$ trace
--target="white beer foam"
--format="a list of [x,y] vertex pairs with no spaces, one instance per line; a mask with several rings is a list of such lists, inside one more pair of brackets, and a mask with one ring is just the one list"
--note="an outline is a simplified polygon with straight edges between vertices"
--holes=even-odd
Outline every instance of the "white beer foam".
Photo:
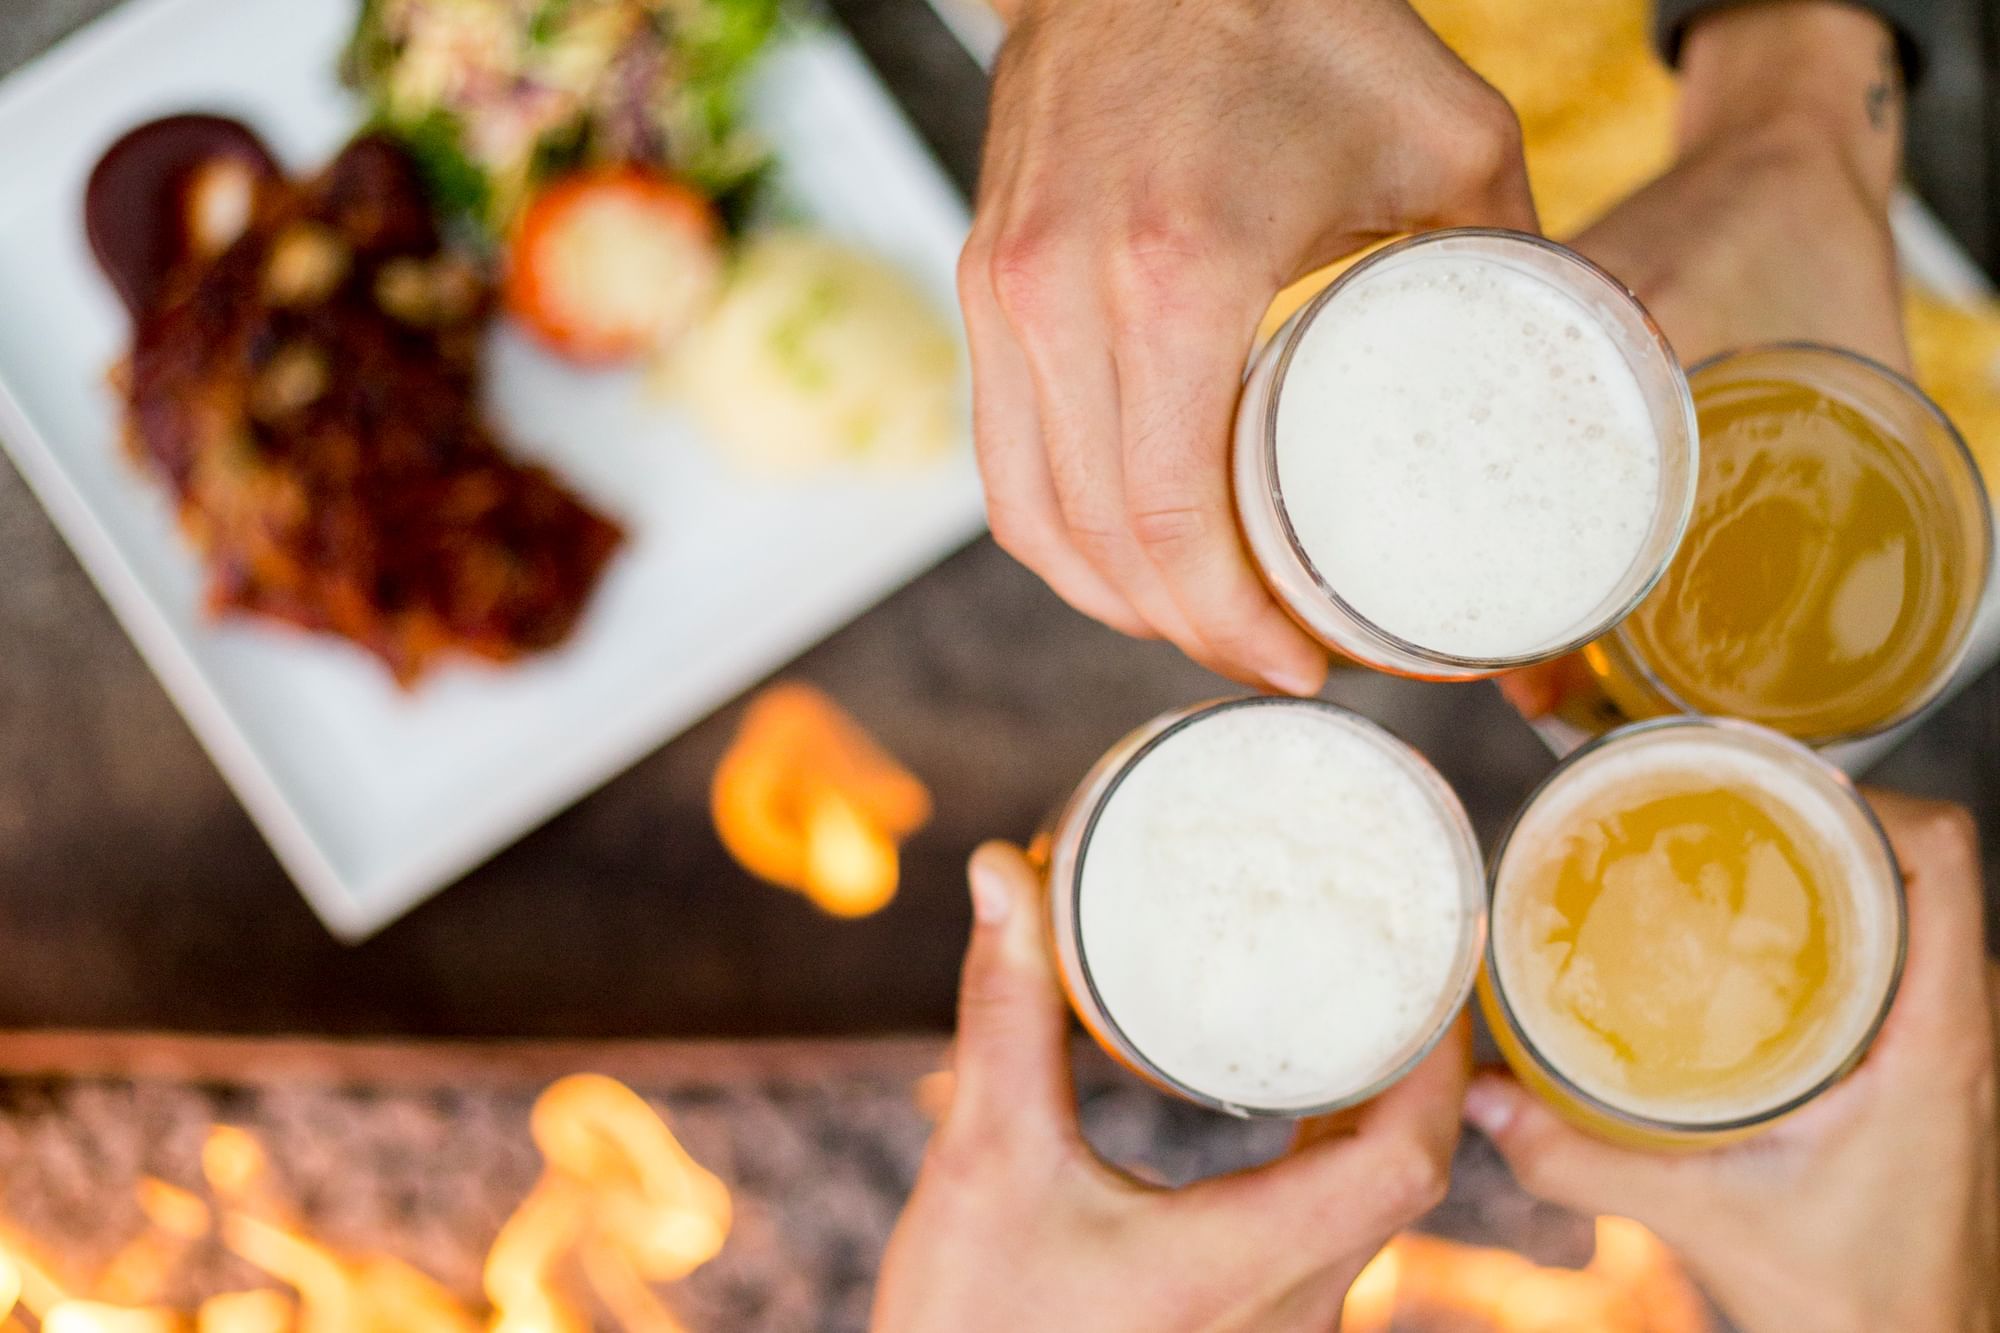
[[1367,620],[1412,644],[1466,658],[1527,656],[1583,633],[1645,545],[1659,493],[1659,446],[1640,380],[1599,316],[1548,280],[1489,257],[1418,251],[1356,278],[1307,325],[1286,372],[1275,420],[1278,485],[1297,540],[1325,582]]
[[1467,914],[1454,826],[1381,735],[1307,705],[1264,704],[1226,709],[1197,718],[1155,746],[1114,790],[1096,823],[1084,856],[1078,908],[1082,953],[1105,1010],[1137,1049],[1167,1075],[1223,1101],[1275,1109],[1321,1104],[1361,1090],[1393,1070],[1425,1036],[1453,979]]

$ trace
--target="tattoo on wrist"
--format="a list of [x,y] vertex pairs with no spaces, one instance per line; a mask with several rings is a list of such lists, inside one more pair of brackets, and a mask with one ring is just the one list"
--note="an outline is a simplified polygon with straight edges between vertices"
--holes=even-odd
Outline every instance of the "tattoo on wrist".
[[1879,57],[1877,76],[1865,92],[1865,106],[1870,125],[1877,131],[1889,129],[1893,110],[1899,105],[1902,91],[1902,74],[1900,60],[1895,40],[1891,37],[1884,40]]

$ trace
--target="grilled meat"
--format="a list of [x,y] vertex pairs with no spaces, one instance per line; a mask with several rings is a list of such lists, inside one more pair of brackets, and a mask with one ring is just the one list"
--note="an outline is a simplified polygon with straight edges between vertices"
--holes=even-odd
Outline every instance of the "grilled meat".
[[384,137],[362,136],[310,181],[262,183],[246,231],[217,256],[187,255],[167,273],[152,304],[138,310],[126,381],[129,443],[136,457],[173,489],[183,525],[208,566],[208,604],[216,611],[246,611],[350,638],[383,660],[405,686],[443,655],[459,653],[501,662],[560,642],[574,625],[621,534],[543,469],[510,462],[478,406],[481,337],[492,303],[483,273],[442,244],[415,168],[403,150]]

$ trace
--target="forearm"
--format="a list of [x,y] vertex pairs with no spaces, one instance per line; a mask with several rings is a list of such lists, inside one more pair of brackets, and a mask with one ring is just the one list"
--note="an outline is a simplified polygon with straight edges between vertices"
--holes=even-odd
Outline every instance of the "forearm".
[[1687,30],[1680,58],[1683,86],[1680,138],[1683,151],[1729,139],[1777,134],[1793,136],[1832,146],[1869,197],[1885,204],[1900,172],[1904,114],[1903,86],[1895,39],[1886,22],[1866,10],[1837,0],[1766,0],[1762,3],[1727,6],[1697,19]]

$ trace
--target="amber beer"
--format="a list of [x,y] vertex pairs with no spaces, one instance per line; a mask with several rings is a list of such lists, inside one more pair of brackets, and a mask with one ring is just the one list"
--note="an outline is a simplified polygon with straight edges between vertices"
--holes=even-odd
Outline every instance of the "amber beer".
[[1767,729],[1732,721],[1668,719],[1629,726],[1581,749],[1555,771],[1519,814],[1493,861],[1490,940],[1479,990],[1490,1026],[1515,1071],[1569,1120],[1606,1137],[1653,1146],[1714,1142],[1761,1128],[1822,1092],[1858,1062],[1886,1013],[1900,974],[1906,932],[1901,876],[1880,827],[1844,775],[1802,745]]
[[1815,745],[1872,734],[1908,718],[1937,696],[1964,657],[1992,559],[1992,514],[1976,465],[1950,423],[1913,384],[1865,358],[1832,348],[1800,344],[1758,348],[1709,361],[1690,374],[1701,439],[1697,498],[1686,536],[1663,580],[1618,629],[1583,652],[1605,699],[1573,701],[1565,712],[1594,731],[1621,720],[1683,712],[1748,718]]

